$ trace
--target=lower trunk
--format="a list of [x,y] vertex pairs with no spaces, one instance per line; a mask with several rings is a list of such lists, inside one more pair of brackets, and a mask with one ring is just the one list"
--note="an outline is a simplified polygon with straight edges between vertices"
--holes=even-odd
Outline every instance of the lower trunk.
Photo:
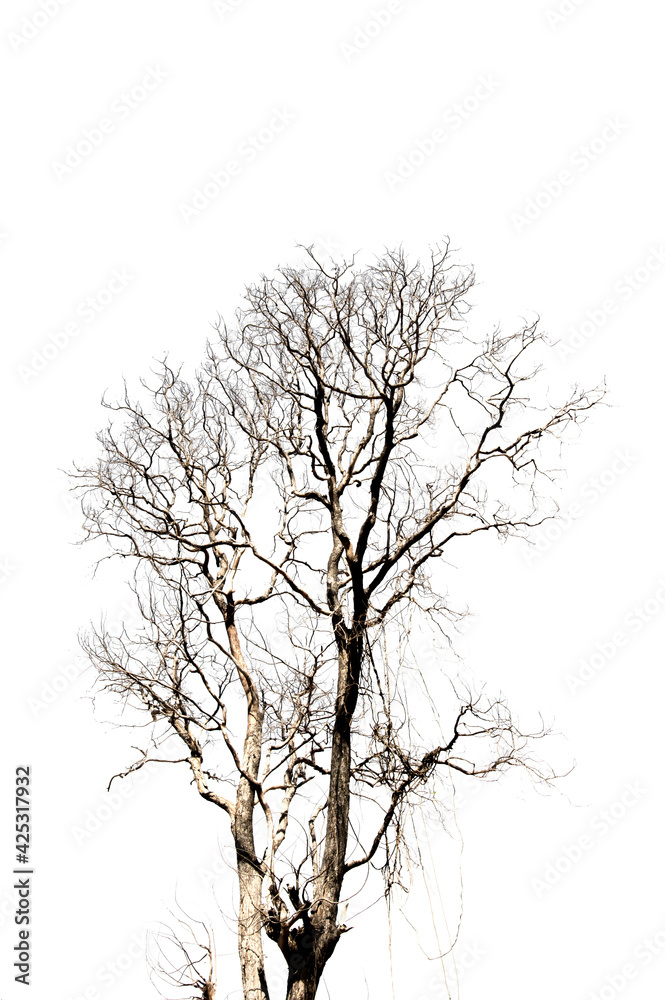
[[310,970],[304,970],[290,974],[288,979],[286,1000],[315,1000],[318,984],[317,978],[314,972]]
[[261,936],[261,895],[262,877],[248,861],[238,858],[238,873],[240,896],[238,919],[238,947],[241,970],[244,1000],[268,1000],[269,995],[265,975],[263,951]]

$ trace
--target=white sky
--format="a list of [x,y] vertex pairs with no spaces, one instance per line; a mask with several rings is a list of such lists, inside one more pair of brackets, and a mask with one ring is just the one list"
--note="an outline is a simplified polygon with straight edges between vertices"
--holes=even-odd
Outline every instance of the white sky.
[[[560,767],[578,761],[561,794],[541,797],[520,781],[466,790],[449,832],[428,828],[434,869],[427,882],[442,948],[457,925],[461,842],[465,913],[458,948],[459,987],[449,974],[450,994],[464,1000],[653,997],[664,976],[662,725],[665,564],[662,524],[662,295],[665,254],[663,204],[662,35],[653,4],[562,0],[558,20],[554,0],[451,3],[435,0],[359,5],[256,0],[108,2],[5,0],[0,16],[3,156],[0,225],[1,320],[4,338],[2,543],[5,681],[0,788],[0,991],[4,1000],[24,995],[12,979],[12,784],[15,765],[28,762],[34,770],[34,997],[61,1000],[137,1000],[152,995],[133,937],[166,916],[176,891],[200,913],[217,909],[200,869],[210,869],[226,825],[173,770],[124,787],[125,799],[95,834],[77,844],[76,829],[105,803],[106,780],[131,761],[131,734],[96,722],[86,695],[88,680],[66,667],[77,658],[76,631],[101,612],[122,617],[121,566],[90,581],[90,551],[72,546],[80,522],[59,470],[95,455],[93,432],[104,423],[100,394],[146,372],[155,354],[196,361],[217,313],[231,316],[245,283],[296,257],[295,243],[374,251],[401,241],[417,253],[445,235],[478,273],[474,327],[513,326],[535,314],[572,349],[552,358],[552,379],[593,385],[606,375],[613,407],[598,412],[566,456],[559,502],[571,516],[533,552],[518,544],[461,546],[445,583],[476,614],[456,646],[477,678],[503,693],[525,720],[542,713],[563,734],[542,750]],[[380,903],[353,921],[325,975],[331,997],[390,996],[384,905]],[[405,915],[421,929],[420,944],[395,905],[393,912],[393,967],[398,1000],[447,998],[437,951],[425,888],[418,879]],[[220,928],[220,996],[237,988],[234,939]],[[66,150],[87,138],[98,142],[77,163]],[[229,910],[227,875],[215,881],[217,898]],[[60,689],[49,708],[34,710],[49,685]],[[194,196],[217,171],[225,188]],[[250,138],[264,128],[265,147],[252,153]],[[570,682],[592,656],[596,670]],[[91,295],[102,309],[94,316],[84,302]]]

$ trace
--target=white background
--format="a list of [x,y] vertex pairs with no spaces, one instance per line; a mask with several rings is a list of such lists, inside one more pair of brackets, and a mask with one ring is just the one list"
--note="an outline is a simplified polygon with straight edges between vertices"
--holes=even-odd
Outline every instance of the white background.
[[[0,17],[3,152],[0,262],[4,343],[2,541],[3,655],[0,983],[2,1000],[27,995],[12,979],[12,784],[15,765],[30,762],[34,772],[34,998],[138,999],[154,995],[133,938],[166,917],[176,891],[202,913],[216,914],[215,897],[201,870],[211,868],[226,827],[174,769],[126,787],[122,805],[80,844],[75,833],[106,802],[105,782],[132,760],[131,734],[95,718],[77,662],[77,631],[104,611],[110,620],[123,616],[122,566],[91,579],[91,552],[74,546],[81,522],[60,470],[94,457],[102,391],[135,382],[158,354],[196,362],[218,312],[230,317],[247,282],[297,258],[296,243],[371,253],[401,242],[416,254],[446,236],[478,273],[474,329],[500,322],[508,330],[538,312],[551,334],[582,346],[551,356],[551,379],[593,386],[606,375],[613,407],[599,410],[566,454],[558,501],[580,515],[537,539],[536,555],[520,543],[462,548],[447,583],[476,616],[457,646],[471,670],[527,719],[541,710],[562,735],[540,750],[558,765],[578,764],[557,795],[542,796],[517,781],[470,791],[449,830],[429,829],[438,882],[428,879],[441,948],[457,924],[461,841],[465,901],[457,965],[469,967],[449,991],[464,1000],[653,997],[665,973],[662,753],[664,556],[662,518],[662,299],[665,229],[662,193],[662,29],[654,3],[564,2],[557,18],[553,2],[403,0],[377,30],[371,4],[235,0],[235,4],[165,0],[47,3],[48,17],[33,0],[5,0]],[[328,968],[323,997],[391,996],[382,901],[355,919]],[[393,968],[397,998],[438,1000],[449,995],[441,980],[427,895],[417,877],[408,917],[422,930],[419,939],[393,908]],[[241,172],[196,215],[183,210],[206,180],[235,157]],[[219,926],[220,996],[238,996],[233,934]],[[82,301],[103,291],[115,269],[132,277],[91,323],[78,310]],[[293,120],[250,162],[241,146],[279,110]],[[113,129],[71,169],[57,166],[106,117]],[[150,72],[160,83],[128,114],[117,105]],[[594,677],[571,691],[570,678],[596,652]],[[218,900],[228,910],[228,877],[215,881]],[[409,159],[421,162],[406,180],[393,176]],[[573,864],[573,848],[585,834],[592,843]],[[627,638],[613,656],[610,643],[617,630]],[[79,327],[68,343],[61,333],[71,321]],[[437,127],[440,144],[424,142]],[[635,977],[617,975],[630,962]]]

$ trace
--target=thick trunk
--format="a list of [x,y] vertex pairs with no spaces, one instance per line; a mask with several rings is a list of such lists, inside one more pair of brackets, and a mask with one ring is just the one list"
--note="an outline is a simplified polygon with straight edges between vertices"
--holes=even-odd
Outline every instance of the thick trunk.
[[240,895],[238,918],[238,950],[240,960],[244,1000],[268,1000],[268,991],[265,974],[262,942],[261,937],[261,898],[262,876],[251,863],[239,855],[238,860],[238,876]]
[[309,973],[294,979],[290,977],[288,982],[286,1000],[315,1000],[318,984],[313,973]]
[[335,927],[337,913],[337,906],[343,881],[348,839],[350,792],[351,744],[351,725],[357,703],[362,651],[362,640],[340,643],[336,713],[331,752],[330,777],[325,847],[321,874],[317,886],[317,895],[321,901],[313,919],[320,929],[322,924],[327,923],[328,934]]
[[244,1000],[270,1000],[266,981],[262,939],[262,885],[265,872],[256,856],[254,833],[254,810],[256,802],[256,789],[262,749],[263,714],[258,693],[244,659],[235,622],[235,612],[232,598],[230,594],[222,603],[229,642],[238,674],[247,699],[247,722],[242,761],[242,775],[238,783],[234,821],[234,831],[239,889],[238,944]]
[[[262,920],[261,915],[263,874],[255,853],[253,822],[254,794],[253,788],[246,778],[242,778],[239,783],[236,806],[235,827],[235,838],[239,893],[238,930],[238,948],[241,967],[244,1000],[268,1000],[269,995],[266,983],[262,939]],[[249,724],[248,729],[250,735],[246,741],[244,763],[246,771],[254,777],[260,757],[260,744],[257,737],[261,731]]]

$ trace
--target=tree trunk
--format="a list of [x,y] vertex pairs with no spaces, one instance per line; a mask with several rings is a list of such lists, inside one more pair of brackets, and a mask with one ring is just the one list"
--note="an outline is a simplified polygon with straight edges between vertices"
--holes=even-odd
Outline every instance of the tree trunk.
[[263,714],[257,690],[245,662],[235,622],[235,609],[232,594],[224,595],[215,589],[214,594],[217,605],[223,613],[231,650],[238,675],[247,699],[247,725],[243,748],[242,769],[243,776],[239,779],[233,825],[236,853],[239,890],[238,937],[238,950],[241,968],[244,1000],[269,1000],[265,971],[262,938],[262,887],[264,872],[256,856],[254,834],[255,785],[258,776],[262,746]]
[[268,1000],[269,996],[265,975],[263,951],[261,936],[261,897],[262,877],[251,863],[239,856],[238,861],[238,876],[240,895],[238,918],[238,951],[240,960],[244,1000]]
[[287,989],[286,1000],[315,1000],[318,986],[318,980],[313,970],[306,968],[290,974],[287,985]]
[[[321,934],[326,924],[328,937],[336,926],[338,903],[344,875],[349,823],[351,752],[351,725],[357,702],[362,652],[362,639],[351,642],[346,641],[338,642],[338,684],[334,726],[332,740],[326,837],[321,874],[317,881],[317,895],[321,903],[311,919]],[[323,950],[327,961],[336,941],[327,941]]]

